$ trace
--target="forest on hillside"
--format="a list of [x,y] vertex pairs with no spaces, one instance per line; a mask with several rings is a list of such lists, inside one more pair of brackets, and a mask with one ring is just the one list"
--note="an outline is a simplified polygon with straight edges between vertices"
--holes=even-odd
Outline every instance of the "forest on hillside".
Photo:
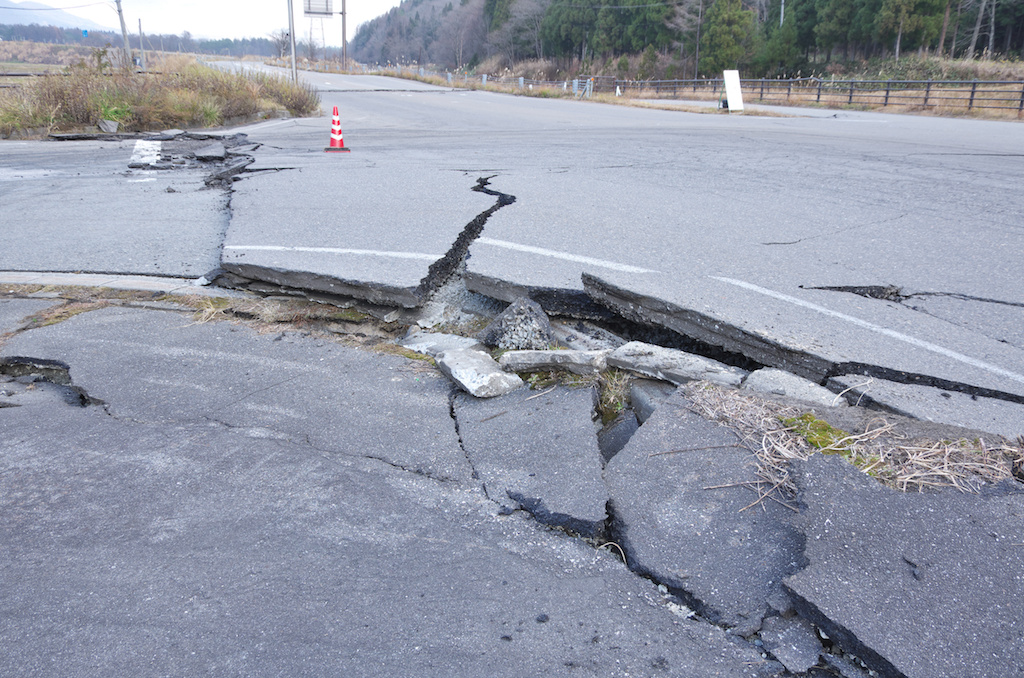
[[529,60],[553,60],[568,67],[643,53],[646,60],[671,59],[680,77],[719,74],[723,69],[740,68],[746,77],[780,76],[811,72],[815,66],[832,61],[884,57],[897,60],[909,53],[944,55],[959,58],[1024,58],[1024,0],[674,0],[662,2],[655,0],[404,0],[396,9],[360,26],[350,46],[350,56],[369,64],[433,64],[452,69],[474,68],[481,60],[497,58],[505,66]]
[[[172,52],[182,52],[239,57],[248,55],[273,57],[282,54],[283,43],[275,35],[268,38],[225,39],[196,39],[187,31],[180,35],[166,34],[144,35],[144,49]],[[35,24],[23,25],[0,24],[0,41],[21,41],[65,45],[78,45],[99,49],[109,46],[120,47],[124,44],[122,34],[109,31],[89,31],[84,35],[82,30]],[[139,34],[129,34],[129,41],[132,49],[139,49]]]

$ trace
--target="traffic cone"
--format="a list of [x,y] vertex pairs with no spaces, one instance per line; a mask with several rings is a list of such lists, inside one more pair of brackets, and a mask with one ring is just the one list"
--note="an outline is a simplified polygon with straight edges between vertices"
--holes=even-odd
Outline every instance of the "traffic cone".
[[333,110],[332,128],[329,147],[324,148],[325,152],[350,152],[350,149],[345,147],[344,144],[340,122],[338,107],[334,105]]

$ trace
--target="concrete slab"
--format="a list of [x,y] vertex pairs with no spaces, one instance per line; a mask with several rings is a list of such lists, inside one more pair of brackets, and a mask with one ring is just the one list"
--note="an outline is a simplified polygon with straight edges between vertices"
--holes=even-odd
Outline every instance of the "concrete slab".
[[410,334],[399,341],[400,346],[434,357],[448,350],[455,349],[485,350],[482,344],[475,339],[458,335],[429,332],[416,332]]
[[741,485],[755,480],[752,453],[739,446],[739,438],[730,430],[687,411],[684,397],[677,391],[660,406],[604,470],[614,513],[613,538],[624,548],[630,567],[683,594],[690,605],[701,614],[744,636],[757,632],[769,608],[769,600],[780,591],[782,578],[798,570],[801,558],[799,534],[787,524],[792,511],[768,500],[754,505],[759,496]]
[[589,351],[569,350],[511,350],[502,354],[499,359],[499,363],[504,369],[515,372],[531,372],[549,370],[565,370],[575,374],[588,375],[593,375],[603,371],[607,368],[606,358],[611,349]]
[[846,401],[840,396],[826,388],[808,380],[784,371],[772,368],[763,368],[752,372],[743,380],[741,388],[745,390],[782,396],[826,407],[846,405]]
[[510,393],[523,387],[525,382],[517,375],[506,371],[484,351],[462,348],[454,348],[436,355],[437,367],[460,388],[477,398],[493,398]]
[[815,455],[794,469],[804,508],[798,526],[805,536],[807,567],[784,581],[799,614],[821,628],[830,638],[886,678],[937,678],[974,675],[1019,676],[1024,666],[1024,522],[1024,485],[1009,480],[978,496],[951,491],[904,494],[886,488],[837,457]]
[[63,302],[62,300],[57,301],[40,299],[28,299],[0,298],[0,334],[13,331],[23,326],[24,322],[34,314]]
[[747,374],[745,371],[705,357],[686,352],[637,341],[632,341],[614,350],[607,358],[608,365],[677,384],[695,380],[705,380],[728,386],[738,386]]
[[[449,383],[432,368],[419,367],[400,357],[372,354],[365,356],[326,339],[306,340],[299,333],[258,334],[246,327],[222,321],[197,325],[190,314],[110,307],[14,337],[0,348],[0,355],[25,355],[67,362],[75,385],[106,403],[112,415],[153,423],[204,422],[273,431],[290,439],[304,439],[333,454],[372,457],[437,478],[468,479],[470,470],[452,427],[448,404]],[[384,426],[365,425],[386,413]]]
[[608,493],[601,476],[602,463],[593,423],[595,393],[592,389],[567,389],[560,387],[538,394],[527,390],[484,401],[459,394],[453,402],[461,440],[468,457],[491,499],[510,509],[525,509],[541,522],[566,529],[586,537],[597,537],[604,531]]
[[[103,410],[37,400],[30,406],[0,409],[0,564],[5,592],[0,603],[0,673],[7,675],[136,675],[479,676],[557,675],[579,671],[600,675],[675,672],[700,678],[769,677],[779,668],[708,624],[676,618],[654,585],[632,575],[611,555],[544,529],[522,516],[499,517],[477,489],[433,480],[368,459],[339,455],[299,436],[284,439],[262,428],[228,426],[214,422],[145,423],[108,415]],[[363,423],[384,430],[391,415],[383,401]],[[395,373],[370,354],[358,354],[384,383]],[[235,367],[225,362],[206,366],[213,372]],[[432,431],[420,429],[418,434],[429,447]],[[205,329],[193,325],[186,333],[203,334]],[[114,404],[133,393],[114,393]]]

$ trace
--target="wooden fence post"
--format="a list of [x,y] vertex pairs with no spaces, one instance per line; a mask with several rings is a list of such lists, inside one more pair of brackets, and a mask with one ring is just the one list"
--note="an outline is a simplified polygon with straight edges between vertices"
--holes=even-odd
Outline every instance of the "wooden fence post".
[[932,84],[932,80],[930,78],[926,87],[923,106],[927,108],[931,88]]
[[848,105],[852,105],[853,101],[854,85],[854,81],[852,80],[851,79],[850,84],[848,101]]
[[883,106],[888,106],[890,93],[891,83],[891,79],[886,81],[886,88],[884,102]]
[[970,96],[968,109],[969,111],[973,109],[974,100],[978,82],[976,79],[972,84],[971,92]]
[[819,78],[818,82],[817,93],[816,103],[820,103],[821,94],[822,82]]

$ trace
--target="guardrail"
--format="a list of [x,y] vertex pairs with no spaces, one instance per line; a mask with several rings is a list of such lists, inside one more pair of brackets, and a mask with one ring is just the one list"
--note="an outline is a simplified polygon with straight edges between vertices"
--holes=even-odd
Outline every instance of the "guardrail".
[[[981,109],[1015,112],[1018,118],[1024,117],[1024,81],[882,81],[819,79],[814,77],[794,79],[741,79],[741,87],[745,100],[764,104],[795,105],[855,106],[872,108],[903,107],[910,110],[969,111]],[[628,80],[607,76],[580,76],[570,79],[554,81],[461,73],[431,71],[421,67],[397,66],[375,67],[359,65],[357,70],[366,73],[392,72],[407,77],[439,78],[454,86],[494,86],[516,90],[538,89],[559,90],[581,97],[588,97],[593,93],[621,94],[625,96],[682,99],[690,98],[715,100],[724,97],[723,79]],[[323,72],[342,72],[338,63],[304,64],[303,69]],[[33,73],[0,73],[0,77],[31,77],[45,74]]]
[[[1024,116],[1024,81],[963,81],[843,80],[812,78],[793,79],[742,79],[741,86],[745,100],[764,104],[854,106],[872,108],[901,107],[913,110],[972,111],[976,109],[1000,110],[1014,112],[1020,117]],[[724,98],[723,79],[628,80],[607,76],[578,76],[572,79],[548,81],[523,78],[434,72],[415,67],[392,66],[369,70],[394,72],[400,75],[441,78],[454,86],[472,86],[489,85],[514,89],[556,89],[579,96],[589,96],[588,92],[619,94],[624,96],[680,99],[693,98],[707,100]]]

